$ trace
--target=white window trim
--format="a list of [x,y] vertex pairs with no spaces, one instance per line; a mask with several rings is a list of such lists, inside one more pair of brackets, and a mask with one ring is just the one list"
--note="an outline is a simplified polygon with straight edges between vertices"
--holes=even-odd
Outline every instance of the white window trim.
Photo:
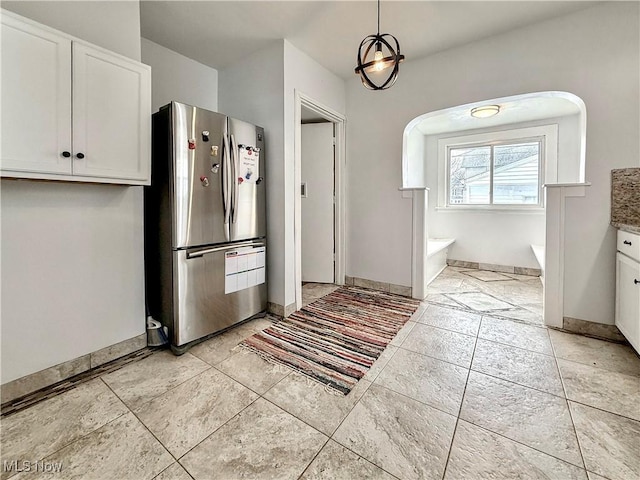
[[[556,183],[558,172],[558,124],[547,125],[507,130],[498,130],[476,134],[438,139],[438,200],[436,209],[440,211],[474,211],[487,210],[516,213],[539,212],[544,211],[544,201],[542,195],[542,185],[546,183]],[[541,193],[540,204],[534,205],[448,205],[447,199],[448,183],[448,149],[468,145],[487,144],[532,138],[543,137],[543,152],[541,166],[541,175],[539,181]]]

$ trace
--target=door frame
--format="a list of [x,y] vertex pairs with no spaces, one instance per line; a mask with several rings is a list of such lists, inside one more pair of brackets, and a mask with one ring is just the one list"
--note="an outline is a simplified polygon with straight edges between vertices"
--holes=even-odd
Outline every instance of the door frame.
[[324,105],[298,90],[295,90],[294,137],[294,164],[295,204],[294,227],[295,249],[295,287],[296,309],[300,309],[302,305],[302,255],[301,228],[302,224],[301,207],[301,190],[300,192],[302,162],[301,141],[302,137],[301,126],[303,106],[334,124],[335,138],[334,189],[335,193],[334,214],[334,241],[335,247],[334,280],[336,285],[344,285],[345,278],[346,248],[345,196],[346,150],[346,120],[345,116]]

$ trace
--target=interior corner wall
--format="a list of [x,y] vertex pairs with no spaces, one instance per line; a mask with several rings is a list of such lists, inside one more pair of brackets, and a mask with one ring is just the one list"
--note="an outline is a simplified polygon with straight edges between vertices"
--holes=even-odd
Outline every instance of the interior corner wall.
[[285,40],[284,45],[284,134],[285,196],[286,262],[286,292],[285,299],[287,306],[295,302],[296,287],[295,282],[296,260],[295,256],[296,238],[296,230],[301,227],[295,224],[295,197],[297,190],[295,171],[295,95],[296,91],[304,94],[316,102],[344,116],[346,112],[346,94],[345,81],[322,66],[306,54]]
[[270,302],[286,306],[285,286],[287,257],[294,254],[288,250],[285,223],[285,189],[284,118],[284,51],[283,40],[275,41],[264,49],[219,72],[218,111],[234,117],[261,126],[265,129],[266,170],[265,183],[267,190],[267,266],[268,298]]
[[[2,270],[1,383],[7,382],[145,333],[142,187],[1,179]],[[140,28],[138,1],[120,2],[3,2],[1,7],[136,60],[140,60]]]
[[411,279],[411,201],[403,200],[398,188],[401,184],[402,135],[405,127],[411,120],[424,113],[483,100],[539,91],[565,91],[575,94],[585,102],[587,112],[586,180],[592,182],[584,197],[568,199],[565,220],[564,316],[611,324],[614,320],[615,278],[615,230],[609,226],[610,208],[610,171],[615,168],[638,167],[640,163],[640,118],[640,5],[635,2],[604,2],[583,10],[495,36],[418,60],[404,62],[394,88],[380,92],[367,91],[357,79],[347,82],[348,146],[348,241],[349,245],[347,275],[409,286]]
[[142,55],[142,62],[152,67],[152,112],[157,112],[160,107],[174,101],[217,112],[218,106],[218,71],[142,37],[141,41]]

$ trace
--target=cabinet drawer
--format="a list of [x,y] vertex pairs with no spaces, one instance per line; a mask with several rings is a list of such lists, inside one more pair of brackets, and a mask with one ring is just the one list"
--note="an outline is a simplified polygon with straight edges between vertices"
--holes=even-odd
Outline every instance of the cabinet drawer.
[[619,230],[617,236],[617,250],[620,252],[637,261],[640,261],[640,235],[635,234]]

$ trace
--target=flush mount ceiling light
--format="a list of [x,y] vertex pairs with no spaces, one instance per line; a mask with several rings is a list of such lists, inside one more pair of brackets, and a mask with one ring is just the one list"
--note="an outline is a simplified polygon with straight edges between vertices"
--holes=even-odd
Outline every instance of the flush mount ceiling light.
[[500,105],[488,105],[486,106],[482,106],[473,108],[470,113],[472,117],[479,118],[486,118],[494,116],[500,112]]
[[357,59],[357,66],[354,72],[359,75],[364,86],[371,90],[382,90],[387,89],[394,85],[397,79],[399,68],[399,64],[404,60],[405,56],[400,54],[400,47],[397,39],[392,34],[380,34],[380,0],[378,0],[378,29],[376,35],[370,35],[364,38],[359,47]]

